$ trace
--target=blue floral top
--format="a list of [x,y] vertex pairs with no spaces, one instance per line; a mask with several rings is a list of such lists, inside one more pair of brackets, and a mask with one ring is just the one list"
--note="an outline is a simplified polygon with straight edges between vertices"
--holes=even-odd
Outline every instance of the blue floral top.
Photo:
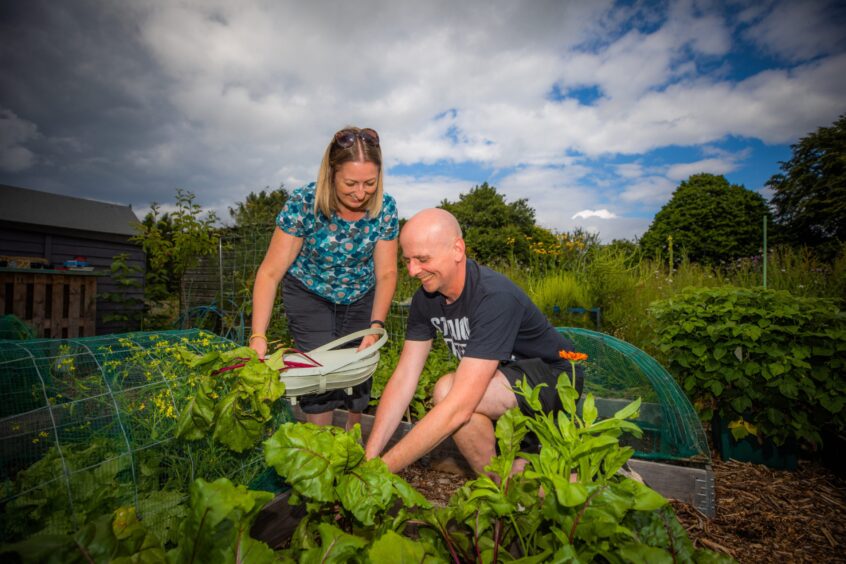
[[287,233],[303,239],[303,247],[287,272],[316,294],[334,303],[347,304],[357,301],[375,285],[375,266],[372,253],[378,240],[394,240],[398,235],[398,215],[395,200],[384,192],[381,211],[378,217],[372,218],[366,215],[358,221],[350,222],[335,215],[328,219],[321,213],[314,214],[315,183],[311,183],[293,191],[276,220],[278,227]]

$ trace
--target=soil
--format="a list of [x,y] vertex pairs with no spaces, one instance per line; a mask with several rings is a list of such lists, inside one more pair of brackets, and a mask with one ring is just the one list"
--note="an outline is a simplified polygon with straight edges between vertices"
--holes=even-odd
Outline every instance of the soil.
[[[723,462],[715,459],[713,463],[716,492],[716,518],[709,519],[691,505],[671,500],[678,517],[696,546],[727,554],[741,563],[780,562],[813,562],[817,563],[846,562],[846,480],[818,463],[801,461],[796,471],[778,471],[759,465],[734,461]],[[466,480],[466,475],[424,466],[418,463],[399,474],[434,504],[446,505],[450,497]]]

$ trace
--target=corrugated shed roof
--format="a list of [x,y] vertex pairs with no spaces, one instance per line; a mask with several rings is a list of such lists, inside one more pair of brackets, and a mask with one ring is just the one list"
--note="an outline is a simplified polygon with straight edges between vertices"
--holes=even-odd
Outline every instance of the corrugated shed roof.
[[0,185],[0,220],[42,226],[51,226],[95,232],[135,236],[136,232],[131,225],[139,220],[129,206],[114,204],[5,185]]

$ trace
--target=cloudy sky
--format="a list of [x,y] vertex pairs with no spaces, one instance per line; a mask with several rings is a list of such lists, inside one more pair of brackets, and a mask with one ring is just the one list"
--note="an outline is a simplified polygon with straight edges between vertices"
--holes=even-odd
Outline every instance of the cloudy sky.
[[0,183],[125,204],[142,214],[151,202],[172,203],[177,187],[195,192],[199,203],[228,219],[227,207],[264,187],[295,187],[314,179],[323,150],[334,132],[347,124],[374,127],[381,135],[388,191],[397,198],[402,217],[460,195],[487,180],[511,201],[527,197],[541,225],[562,231],[579,226],[598,231],[603,239],[640,236],[680,181],[697,172],[716,173],[757,192],[790,154],[790,144],[846,112],[846,7],[839,0],[626,2],[530,0],[301,1],[11,0],[0,3]]

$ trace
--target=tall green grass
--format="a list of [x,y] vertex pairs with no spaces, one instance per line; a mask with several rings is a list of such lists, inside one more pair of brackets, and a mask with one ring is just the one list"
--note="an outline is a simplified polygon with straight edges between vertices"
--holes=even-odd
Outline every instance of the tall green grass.
[[545,313],[550,314],[555,308],[562,309],[568,307],[590,307],[590,300],[587,289],[574,273],[562,271],[548,274],[530,281],[527,293],[534,303]]
[[[601,330],[647,351],[661,359],[653,343],[655,339],[654,323],[647,313],[650,304],[658,300],[669,298],[687,287],[712,287],[730,285],[749,288],[763,285],[763,263],[760,257],[752,257],[721,265],[709,266],[691,262],[684,255],[677,257],[671,269],[668,259],[642,257],[636,250],[622,247],[593,245],[566,261],[546,262],[525,266],[509,261],[494,265],[494,269],[504,274],[524,290],[538,307],[557,325],[593,326],[584,319],[566,315],[570,307],[601,308]],[[775,289],[786,290],[796,295],[812,297],[831,297],[846,301],[846,249],[831,263],[820,262],[810,250],[785,247],[772,248],[768,254],[767,271],[767,287]],[[410,297],[419,285],[401,269],[396,301]]]
[[[648,306],[656,300],[669,298],[687,287],[711,287],[727,285],[749,288],[763,285],[763,262],[759,256],[713,267],[690,262],[684,255],[671,269],[669,263],[658,259],[646,259],[609,247],[597,248],[578,274],[589,290],[592,303],[602,309],[604,331],[657,355],[653,342],[655,338],[654,325],[647,313]],[[809,250],[779,247],[768,253],[767,270],[767,286],[803,296],[846,298],[846,254],[842,253],[836,260],[828,264],[820,262]]]

